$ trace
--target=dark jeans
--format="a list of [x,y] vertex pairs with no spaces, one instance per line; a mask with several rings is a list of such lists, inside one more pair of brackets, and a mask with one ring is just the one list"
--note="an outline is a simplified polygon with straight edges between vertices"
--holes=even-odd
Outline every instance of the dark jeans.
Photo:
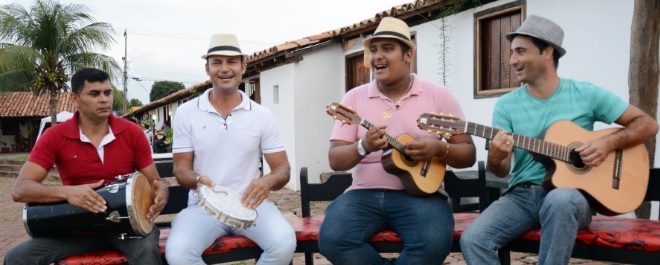
[[130,264],[162,264],[159,248],[159,237],[160,231],[155,226],[150,234],[143,238],[118,239],[117,237],[77,237],[55,238],[32,238],[23,242],[6,252],[4,260],[4,265],[14,265],[21,264],[30,265],[41,264],[46,265],[69,256],[85,253],[91,251],[110,249],[115,249],[125,253]]
[[448,201],[437,195],[425,197],[415,197],[403,191],[375,189],[371,190],[351,190],[341,195],[332,202],[326,210],[326,214],[319,233],[319,244],[320,252],[333,264],[389,264],[389,260],[384,260],[367,241],[377,233],[386,229],[393,229],[404,240],[404,247],[395,264],[441,264],[445,259],[451,250],[454,223],[453,216]]
[[167,147],[170,145],[165,143],[164,139],[158,139],[153,142],[154,153],[166,153],[167,151]]

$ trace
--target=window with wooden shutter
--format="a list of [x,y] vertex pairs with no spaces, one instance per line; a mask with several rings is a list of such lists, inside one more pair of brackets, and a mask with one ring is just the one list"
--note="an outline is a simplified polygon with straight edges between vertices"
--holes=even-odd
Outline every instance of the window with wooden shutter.
[[510,53],[510,42],[506,39],[505,35],[518,29],[523,19],[524,13],[524,2],[520,1],[516,1],[501,6],[475,13],[475,78],[474,82],[475,86],[475,97],[478,98],[496,96],[511,91],[521,85],[515,79],[514,70],[509,63]]
[[[364,51],[360,51],[346,56],[346,92],[360,85],[365,84],[371,82],[370,68],[365,67],[366,62],[364,61],[369,59],[364,57]],[[417,61],[416,59],[417,53],[416,49],[413,54],[412,61],[410,65],[410,73],[416,73],[417,67]],[[415,31],[411,32],[412,43],[417,45],[416,40],[416,36]]]
[[370,82],[370,69],[365,67],[364,66],[364,52],[360,51],[352,54],[346,57],[346,92],[360,85],[365,84]]

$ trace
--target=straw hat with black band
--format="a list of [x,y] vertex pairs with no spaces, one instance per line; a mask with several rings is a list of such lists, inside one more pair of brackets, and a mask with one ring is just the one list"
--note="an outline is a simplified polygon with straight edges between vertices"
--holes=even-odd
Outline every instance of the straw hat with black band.
[[213,55],[234,56],[241,56],[245,59],[247,55],[242,53],[237,39],[235,35],[231,34],[214,34],[211,38],[208,49],[207,53],[201,56],[202,59],[208,59],[206,58]]

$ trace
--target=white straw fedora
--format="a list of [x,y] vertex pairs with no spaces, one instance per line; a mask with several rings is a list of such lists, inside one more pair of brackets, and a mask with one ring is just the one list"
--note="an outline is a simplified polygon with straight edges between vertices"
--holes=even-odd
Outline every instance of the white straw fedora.
[[417,47],[412,43],[410,35],[410,31],[408,25],[403,21],[399,19],[391,17],[385,17],[380,21],[379,25],[375,31],[373,35],[365,39],[363,43],[365,50],[368,50],[370,45],[371,41],[376,38],[390,38],[399,40],[403,42],[407,45],[413,50]]
[[558,52],[561,58],[567,51],[561,46],[563,41],[564,33],[561,27],[551,20],[538,16],[530,15],[518,29],[514,32],[506,34],[506,38],[511,42],[516,35],[523,35],[533,37],[552,45]]
[[231,34],[214,34],[211,38],[208,49],[207,54],[201,56],[202,59],[207,59],[208,56],[216,55],[233,56],[243,56],[244,59],[247,55],[242,53],[237,39],[235,35]]

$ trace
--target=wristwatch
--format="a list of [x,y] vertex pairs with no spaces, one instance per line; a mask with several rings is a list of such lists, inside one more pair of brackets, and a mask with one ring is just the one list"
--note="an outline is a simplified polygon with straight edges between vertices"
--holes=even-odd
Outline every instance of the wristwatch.
[[370,153],[370,152],[365,149],[363,145],[363,139],[360,139],[358,142],[357,146],[357,150],[360,156],[365,156]]

